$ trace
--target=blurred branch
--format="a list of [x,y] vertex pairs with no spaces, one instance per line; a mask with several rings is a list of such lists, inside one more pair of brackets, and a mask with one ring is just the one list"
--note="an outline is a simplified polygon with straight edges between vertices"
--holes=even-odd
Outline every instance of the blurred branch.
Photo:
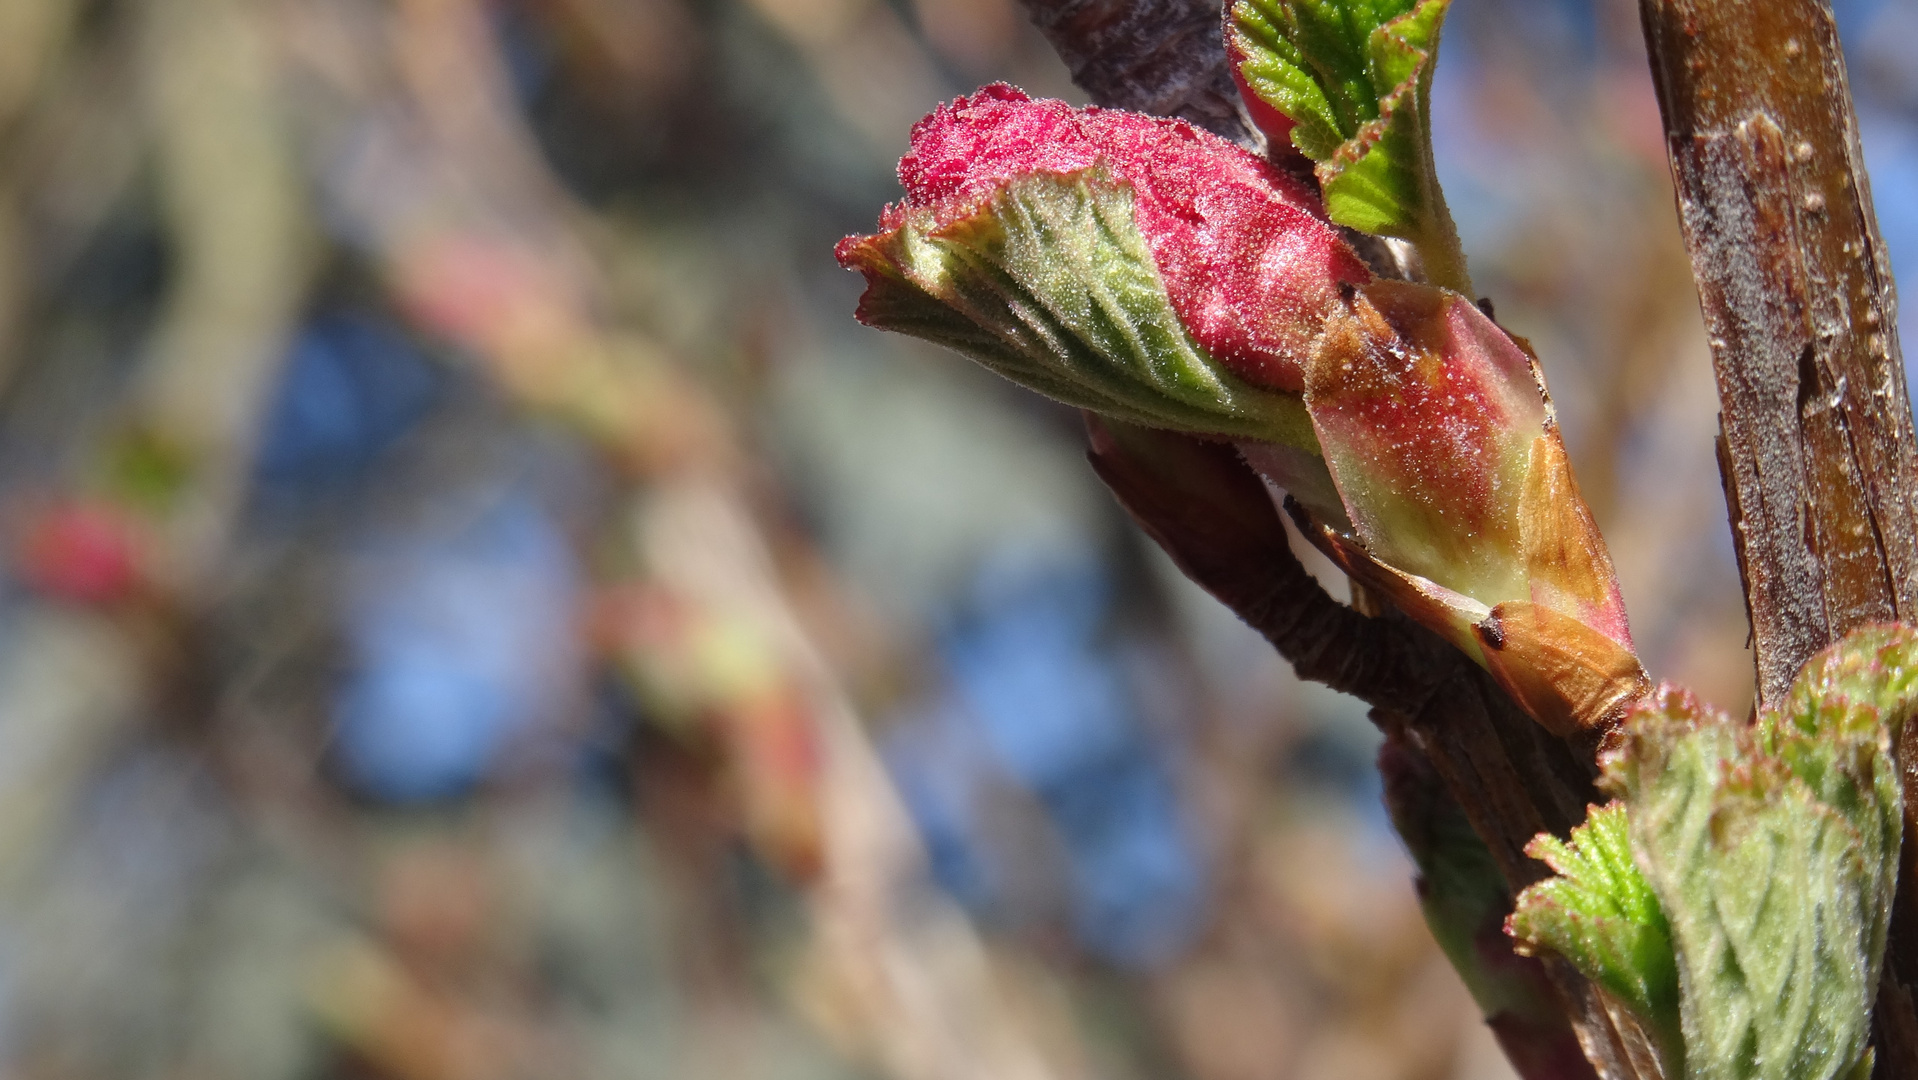
[[1030,17],[1065,62],[1074,81],[1100,105],[1182,118],[1230,139],[1246,143],[1253,138],[1250,125],[1243,119],[1240,97],[1225,64],[1220,5],[1214,0],[1151,0],[1134,3],[1113,3],[1108,0],[1021,0]]
[[[1721,400],[1720,462],[1751,620],[1760,705],[1777,700],[1808,656],[1856,626],[1889,619],[1918,620],[1918,455],[1896,329],[1896,303],[1888,257],[1874,214],[1840,45],[1828,0],[1786,0],[1760,5],[1687,0],[1641,0],[1641,12],[1677,190],[1679,215],[1699,288]],[[1918,983],[1918,913],[1912,833],[1918,729],[1908,729],[1900,749],[1907,776],[1905,858],[1878,1012],[1878,1076],[1918,1076],[1918,1019],[1911,994]]]
[[[578,235],[593,222],[552,173],[511,94],[507,66],[487,22],[486,5],[462,0],[408,0],[379,35],[392,43],[390,61],[424,130],[392,126],[369,137],[361,172],[343,172],[333,193],[417,326],[457,344],[516,405],[567,424],[603,453],[619,474],[623,555],[641,570],[637,590],[665,601],[686,631],[677,707],[654,685],[655,720],[701,723],[721,749],[750,840],[805,898],[809,919],[809,972],[851,1021],[852,1050],[898,1080],[1060,1080],[1077,1074],[1053,1063],[1029,1021],[1001,1000],[985,945],[957,905],[935,889],[913,824],[844,690],[796,611],[756,504],[752,461],[720,402],[679,369],[663,345],[606,317],[611,284]],[[670,666],[675,657],[648,630],[646,614],[612,605],[611,648],[633,669]],[[399,124],[362,86],[335,79],[341,105],[367,123]],[[394,196],[390,176],[418,178],[411,198]],[[311,4],[314,19],[348,19],[337,5]]]
[[152,345],[154,360],[141,370],[132,437],[185,464],[184,487],[167,495],[168,571],[195,585],[216,571],[228,530],[243,497],[255,439],[290,328],[303,300],[313,261],[304,183],[278,110],[278,66],[265,10],[244,0],[191,0],[153,6],[144,13],[142,61],[153,119],[163,210],[177,239],[176,271]]
[[65,47],[78,19],[81,5],[72,0],[16,0],[0,8],[0,135],[5,134],[22,112],[40,84],[64,57]]
[[[76,32],[80,6],[72,0],[23,0],[0,11],[0,388],[6,387],[22,364],[22,344],[35,315],[38,282],[57,279],[69,269],[73,234],[90,234],[131,181],[149,139],[137,111],[127,105],[127,71],[125,35],[99,34],[105,41],[82,42]],[[72,168],[76,159],[85,159],[85,169]]]

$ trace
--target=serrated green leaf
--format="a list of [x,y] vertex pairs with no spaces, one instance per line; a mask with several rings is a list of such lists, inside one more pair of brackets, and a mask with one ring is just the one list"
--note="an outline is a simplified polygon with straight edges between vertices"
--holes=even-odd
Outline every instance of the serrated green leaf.
[[1786,1080],[1841,1076],[1865,1050],[1876,980],[1868,981],[1864,864],[1855,851],[1859,834],[1783,770],[1740,761],[1731,741],[1693,735],[1672,746],[1638,833],[1654,887],[1668,905],[1686,994],[1682,1014],[1690,1076],[1708,1080],[1747,1076]]
[[1315,163],[1330,220],[1364,232],[1407,239],[1418,247],[1432,282],[1470,294],[1453,224],[1439,188],[1431,148],[1429,97],[1443,20],[1451,0],[1236,0],[1230,11],[1229,30],[1239,77],[1248,92],[1292,120],[1291,142]]
[[1379,116],[1379,101],[1395,84],[1379,87],[1369,71],[1370,36],[1384,24],[1411,11],[1417,0],[1386,0],[1379,2],[1328,0],[1242,0],[1231,8],[1231,28],[1241,57],[1239,75],[1251,91],[1294,121],[1293,144],[1314,161],[1326,160],[1365,123]]
[[1431,155],[1428,106],[1431,74],[1446,0],[1429,0],[1402,18],[1375,31],[1368,42],[1374,82],[1383,90],[1376,118],[1366,122],[1318,169],[1328,210],[1334,220],[1366,232],[1420,240],[1436,227],[1432,215],[1445,213]]
[[1548,864],[1558,876],[1536,883],[1520,894],[1507,928],[1514,937],[1532,947],[1557,952],[1587,977],[1633,1009],[1671,1065],[1684,1060],[1679,1030],[1679,986],[1669,926],[1657,899],[1633,860],[1626,807],[1617,802],[1590,809],[1586,823],[1573,829],[1569,843],[1544,833],[1527,846],[1527,854]]
[[863,300],[862,315],[870,323],[951,347],[1013,380],[1069,404],[1146,426],[1267,440],[1319,453],[1303,403],[1297,396],[1255,387],[1232,375],[1186,332],[1177,317],[1144,238],[1134,223],[1130,187],[1090,169],[1070,175],[1036,174],[1012,180],[963,221],[940,225],[907,221],[900,229],[868,239],[874,250],[857,257],[883,275]]

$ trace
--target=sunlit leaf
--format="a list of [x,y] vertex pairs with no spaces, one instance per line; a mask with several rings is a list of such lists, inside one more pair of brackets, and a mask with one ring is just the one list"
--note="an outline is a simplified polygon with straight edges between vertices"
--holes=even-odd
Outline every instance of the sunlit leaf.
[[910,217],[897,229],[841,246],[841,260],[866,272],[870,285],[859,310],[863,321],[946,345],[1021,384],[1073,405],[1148,426],[1266,439],[1315,449],[1303,404],[1297,396],[1254,387],[1225,369],[1182,326],[1134,217],[1132,188],[1096,169],[1065,175],[1039,173],[1007,181],[972,214],[952,222]]
[[1329,218],[1359,231],[1408,239],[1418,247],[1433,281],[1465,292],[1469,287],[1453,228],[1439,188],[1431,147],[1429,98],[1440,33],[1450,0],[1236,0],[1228,15],[1228,45],[1237,78],[1270,138],[1284,138],[1315,163]]
[[1546,863],[1558,876],[1536,883],[1520,894],[1507,930],[1528,948],[1550,950],[1569,960],[1580,972],[1631,1007],[1659,1042],[1669,1064],[1684,1060],[1679,1030],[1679,986],[1669,925],[1654,893],[1633,861],[1626,808],[1620,803],[1591,808],[1586,824],[1573,829],[1569,843],[1544,833],[1527,846],[1526,853]]
[[1643,706],[1629,721],[1625,743],[1607,762],[1607,775],[1630,809],[1633,854],[1670,922],[1683,994],[1680,1007],[1688,1077],[1802,1080],[1848,1076],[1863,1067],[1901,836],[1902,797],[1890,748],[1911,705],[1913,643],[1909,630],[1873,628],[1847,638],[1807,664],[1783,709],[1747,726],[1669,690]]

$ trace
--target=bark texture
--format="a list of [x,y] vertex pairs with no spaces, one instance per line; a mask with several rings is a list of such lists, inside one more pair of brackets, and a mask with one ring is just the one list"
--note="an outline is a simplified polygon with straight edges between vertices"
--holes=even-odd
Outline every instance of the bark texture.
[[1641,5],[1677,189],[1681,224],[1697,278],[1722,404],[1722,458],[1751,612],[1760,701],[1775,700],[1810,655],[1856,625],[1910,616],[1918,605],[1918,531],[1913,502],[1918,459],[1895,325],[1895,303],[1889,266],[1874,216],[1834,22],[1824,0],[1647,0]]
[[[1876,224],[1836,28],[1827,0],[1641,0],[1642,18],[1665,127],[1681,225],[1696,275],[1721,401],[1720,461],[1751,622],[1759,702],[1774,702],[1809,656],[1854,627],[1889,619],[1918,620],[1918,454],[1896,329],[1896,303],[1887,255]],[[1918,727],[1910,727],[1899,750],[1906,783],[1905,849],[1875,1036],[1878,1077],[1918,1078],[1918,1020],[1911,989],[1918,984],[1918,923],[1913,810],[1918,808]]]

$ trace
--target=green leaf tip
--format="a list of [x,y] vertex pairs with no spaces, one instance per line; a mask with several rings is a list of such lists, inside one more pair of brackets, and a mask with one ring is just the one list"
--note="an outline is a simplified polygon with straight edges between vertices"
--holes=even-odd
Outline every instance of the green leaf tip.
[[1773,727],[1782,732],[1788,727],[1807,737],[1830,731],[1848,738],[1876,738],[1880,728],[1893,739],[1918,702],[1918,631],[1902,624],[1880,624],[1860,628],[1808,661],[1794,681]]
[[1429,100],[1441,29],[1450,0],[1235,0],[1227,12],[1227,44],[1235,75],[1255,119],[1273,141],[1285,139],[1315,163],[1328,215],[1335,222],[1367,233],[1403,238],[1417,246],[1429,280],[1469,296],[1473,295],[1455,230],[1438,184],[1432,150]]
[[1671,1064],[1683,1061],[1679,1030],[1679,981],[1668,922],[1656,896],[1633,860],[1626,806],[1616,802],[1589,810],[1586,823],[1573,829],[1568,842],[1543,833],[1526,846],[1526,854],[1547,864],[1558,875],[1533,884],[1520,894],[1505,929],[1526,952],[1546,950],[1559,954],[1583,974],[1631,1008]]
[[1867,1040],[1896,877],[1902,826],[1902,791],[1891,751],[1918,691],[1918,635],[1906,627],[1876,626],[1856,631],[1809,661],[1780,705],[1746,726],[1669,687],[1643,702],[1625,723],[1621,745],[1606,756],[1606,781],[1628,807],[1630,851],[1668,919],[1679,978],[1685,1076],[1699,1080],[1820,1080],[1860,1075],[1870,1059]]

